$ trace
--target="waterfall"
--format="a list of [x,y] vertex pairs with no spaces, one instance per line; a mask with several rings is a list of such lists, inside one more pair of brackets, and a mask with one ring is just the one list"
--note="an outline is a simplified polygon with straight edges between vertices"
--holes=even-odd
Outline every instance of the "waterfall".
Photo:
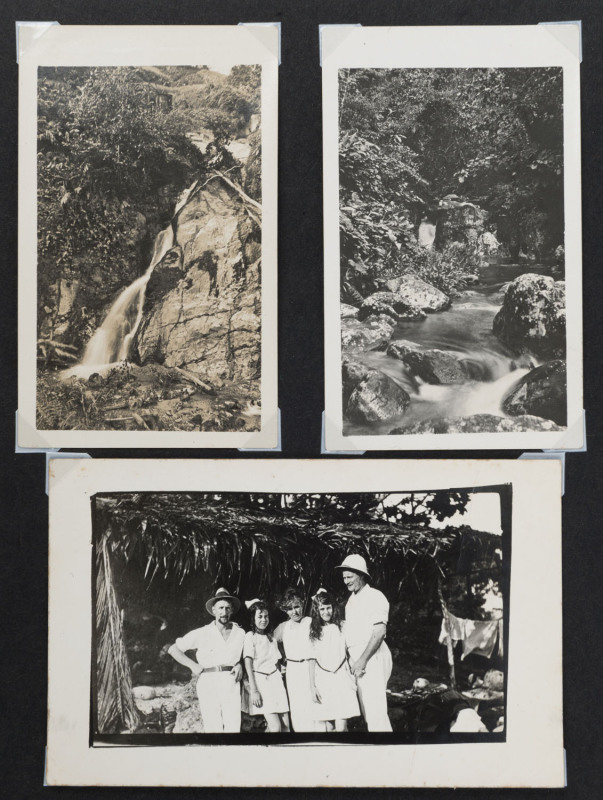
[[[85,368],[104,366],[120,362],[128,358],[134,337],[141,321],[147,284],[155,267],[173,245],[174,234],[171,225],[159,233],[155,240],[152,257],[147,271],[122,291],[111,307],[105,319],[89,341],[80,365]],[[68,371],[73,375],[73,370]]]
[[432,249],[434,244],[436,233],[436,224],[430,222],[423,218],[419,226],[417,236],[419,245],[428,249]]

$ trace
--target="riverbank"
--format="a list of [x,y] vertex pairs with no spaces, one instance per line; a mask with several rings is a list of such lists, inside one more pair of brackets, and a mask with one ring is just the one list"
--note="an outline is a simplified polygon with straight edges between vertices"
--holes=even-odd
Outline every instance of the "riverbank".
[[[358,345],[360,337],[346,339],[346,333],[357,321],[342,320],[344,369],[344,435],[404,433],[426,424],[445,432],[437,421],[448,420],[457,429],[472,430],[471,418],[475,419],[475,430],[484,429],[484,415],[488,415],[487,428],[497,430],[496,420],[508,419],[515,430],[543,429],[534,414],[510,415],[503,407],[506,397],[537,367],[547,361],[546,357],[528,352],[523,347],[511,347],[494,333],[494,319],[501,310],[507,286],[524,274],[561,278],[559,267],[528,263],[491,263],[479,268],[476,281],[451,300],[449,306],[427,314],[421,319],[398,318],[394,324],[391,317],[369,318],[374,331],[380,326],[379,335],[371,342]],[[368,414],[349,400],[354,381],[345,385],[351,364],[373,376],[372,396],[382,393],[383,386],[377,387],[376,373],[387,377],[380,381],[391,391],[392,399],[386,414]],[[346,310],[346,315],[354,316],[351,310]]]

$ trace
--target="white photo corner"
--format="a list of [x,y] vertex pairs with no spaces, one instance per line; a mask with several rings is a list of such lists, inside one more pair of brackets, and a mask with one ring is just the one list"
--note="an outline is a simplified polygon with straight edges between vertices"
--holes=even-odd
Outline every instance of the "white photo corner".
[[36,448],[85,447],[276,447],[278,438],[277,379],[277,266],[276,259],[278,26],[108,27],[23,24],[18,31],[20,98],[19,135],[19,383],[18,446]]
[[[51,785],[394,786],[563,786],[561,591],[561,468],[557,461],[390,460],[385,474],[375,461],[284,461],[275,473],[273,461],[238,462],[213,460],[57,460],[50,461],[49,666],[47,782]],[[363,664],[359,652],[374,628],[385,635]],[[272,727],[267,698],[278,704],[284,726]],[[332,714],[344,720],[331,731],[326,722]],[[266,688],[269,681],[278,686],[279,699]],[[263,647],[262,663],[250,646]],[[346,685],[346,700],[334,684]],[[275,665],[284,657],[284,675]]]
[[579,104],[580,23],[550,25],[402,28],[322,26],[325,266],[325,439],[327,451],[453,449],[579,449],[584,445],[582,387],[580,113]]

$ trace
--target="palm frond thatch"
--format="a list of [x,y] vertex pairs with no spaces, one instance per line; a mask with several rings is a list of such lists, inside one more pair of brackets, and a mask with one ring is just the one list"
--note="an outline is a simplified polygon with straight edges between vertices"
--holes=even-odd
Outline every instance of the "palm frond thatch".
[[97,544],[96,559],[96,629],[97,633],[96,668],[96,729],[98,733],[112,733],[131,732],[135,730],[139,721],[138,713],[133,698],[130,668],[124,644],[122,620],[113,586],[112,573],[107,544],[107,535]]

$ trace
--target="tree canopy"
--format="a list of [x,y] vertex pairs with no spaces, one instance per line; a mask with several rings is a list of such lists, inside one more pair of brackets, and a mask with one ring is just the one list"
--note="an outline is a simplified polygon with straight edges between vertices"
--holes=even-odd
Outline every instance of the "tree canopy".
[[521,229],[521,234],[538,254],[563,244],[563,147],[562,72],[560,68],[510,68],[506,69],[345,69],[340,71],[340,187],[342,270],[403,268],[409,255],[416,251],[415,228],[422,214],[433,213],[442,197],[459,194],[487,211],[492,219],[506,218]]

